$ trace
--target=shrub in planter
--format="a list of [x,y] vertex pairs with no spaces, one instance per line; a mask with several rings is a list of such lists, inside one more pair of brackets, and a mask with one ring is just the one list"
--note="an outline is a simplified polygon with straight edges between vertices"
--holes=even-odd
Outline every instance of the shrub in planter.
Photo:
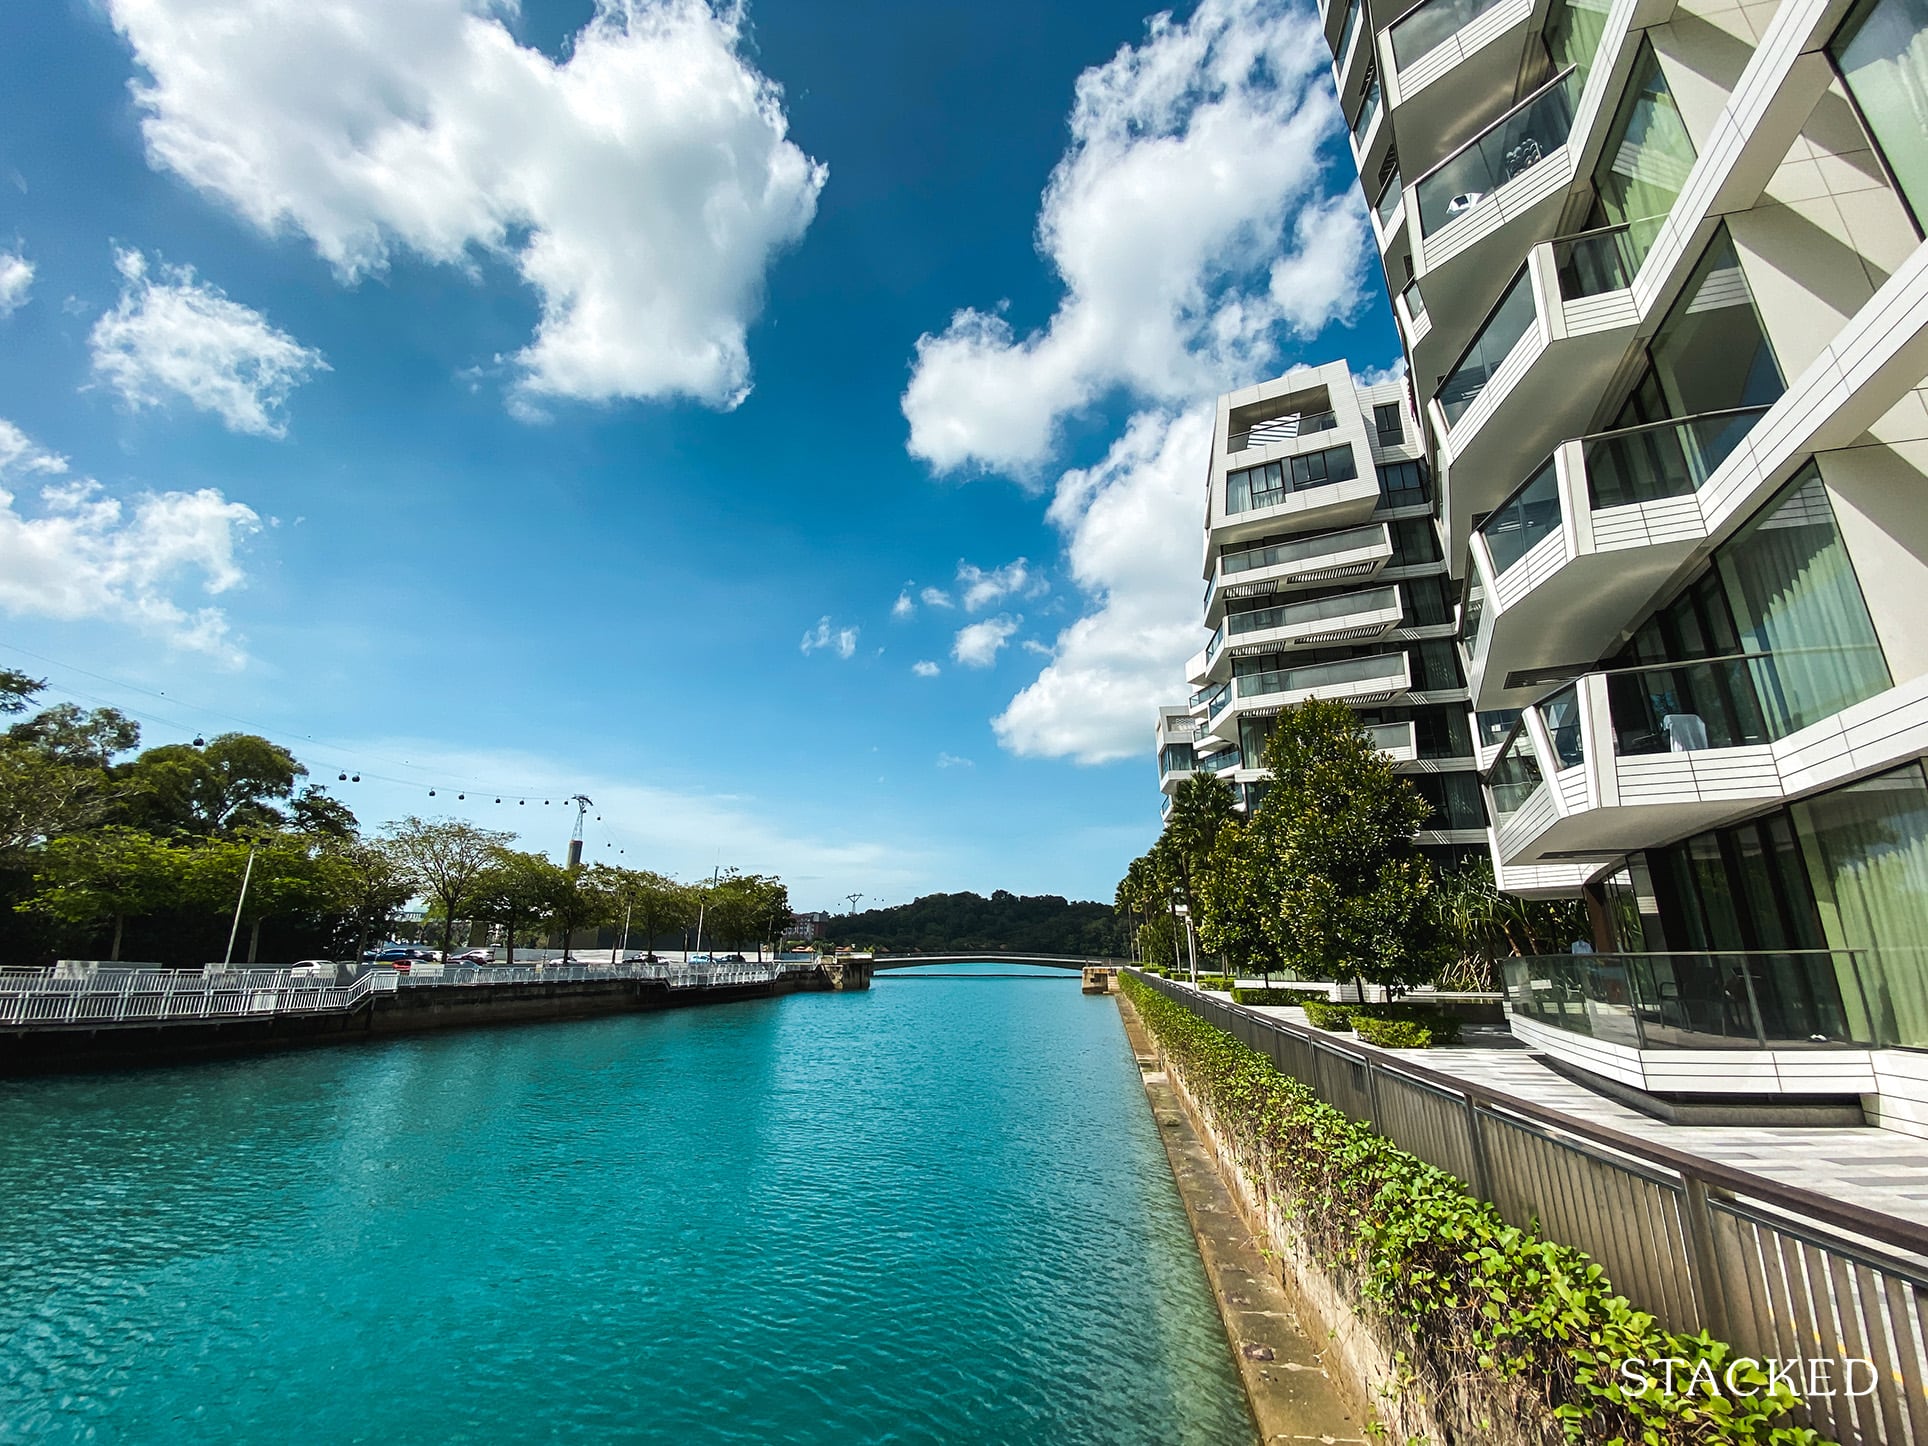
[[1392,1003],[1351,1006],[1352,1026],[1362,1040],[1386,1048],[1426,1048],[1457,1043],[1460,1031],[1460,1019],[1439,1009],[1417,1004]]
[[1353,1029],[1352,1016],[1357,1006],[1314,997],[1305,997],[1303,1004],[1309,1022],[1318,1028],[1341,1032]]
[[1222,992],[1232,990],[1234,982],[1230,976],[1220,975],[1200,974],[1198,978],[1198,986],[1201,990],[1218,991]]
[[1235,1003],[1244,1004],[1280,1006],[1294,1006],[1302,1003],[1307,996],[1302,992],[1288,988],[1234,988],[1233,999]]

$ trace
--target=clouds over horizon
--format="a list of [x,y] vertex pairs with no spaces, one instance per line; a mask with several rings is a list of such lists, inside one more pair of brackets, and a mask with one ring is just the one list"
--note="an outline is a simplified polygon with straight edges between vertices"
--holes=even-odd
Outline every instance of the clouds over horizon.
[[1063,283],[1065,295],[1046,327],[1020,336],[1001,311],[964,306],[941,333],[921,336],[901,408],[910,425],[909,451],[941,474],[975,466],[1029,481],[1051,459],[1061,421],[1118,388],[1141,402],[1182,407],[1267,373],[1288,336],[1307,337],[1354,314],[1367,295],[1368,227],[1350,175],[1341,175],[1325,190],[1320,144],[1340,131],[1339,111],[1325,74],[1328,59],[1312,10],[1265,0],[1205,0],[1185,24],[1154,16],[1144,41],[1079,76],[1070,123],[1072,142],[1046,186],[1038,220],[1038,248]]
[[[239,544],[262,525],[256,512],[213,489],[140,494],[125,502],[108,496],[95,480],[72,475],[66,459],[39,447],[13,424],[0,419],[0,608],[15,616],[35,616],[64,621],[98,620],[127,624],[179,648],[204,653],[235,667],[246,659],[220,607],[184,607],[175,597],[198,577],[201,592],[213,597],[239,586],[245,578],[235,556]],[[13,485],[25,482],[35,485],[38,503],[33,516],[19,509]]]
[[139,251],[118,250],[115,261],[124,285],[116,307],[98,319],[89,337],[92,370],[134,410],[159,406],[173,396],[220,418],[229,431],[278,438],[286,435],[285,403],[290,392],[316,371],[329,369],[321,354],[271,325],[261,313],[228,298],[219,288],[198,279],[190,266],[152,266]]
[[603,0],[557,62],[517,41],[506,24],[517,12],[506,0],[313,0],[294,8],[274,0],[104,0],[144,75],[131,83],[150,162],[227,204],[264,233],[300,232],[346,284],[383,271],[401,254],[478,273],[484,258],[511,264],[541,302],[536,334],[508,362],[514,409],[534,415],[546,400],[611,401],[685,396],[727,410],[751,387],[746,329],[759,311],[766,268],[810,227],[828,171],[789,141],[780,89],[745,59],[741,9],[712,10],[700,0]]

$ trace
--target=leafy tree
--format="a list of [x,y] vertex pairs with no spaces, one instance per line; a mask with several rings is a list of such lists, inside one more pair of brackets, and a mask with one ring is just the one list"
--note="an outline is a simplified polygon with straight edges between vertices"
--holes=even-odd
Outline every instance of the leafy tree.
[[561,936],[565,957],[569,955],[573,935],[589,924],[602,922],[608,901],[606,897],[590,884],[581,869],[572,869],[550,864],[540,892],[541,915]]
[[352,957],[358,961],[372,939],[386,935],[391,917],[414,895],[415,883],[406,865],[388,843],[363,840],[352,836],[345,838],[325,838],[322,845],[335,906],[355,929],[356,937]]
[[507,962],[513,963],[517,937],[544,915],[556,886],[555,875],[567,873],[542,855],[500,847],[475,884],[472,907],[477,916],[504,929]]
[[188,856],[187,851],[137,830],[111,826],[86,833],[55,838],[35,854],[35,894],[15,906],[17,910],[42,912],[75,929],[89,930],[111,919],[113,931],[109,960],[119,961],[126,918],[145,915],[178,901]]
[[1278,954],[1307,978],[1350,978],[1401,989],[1433,980],[1455,952],[1441,921],[1436,881],[1412,840],[1431,808],[1364,735],[1351,708],[1339,701],[1314,699],[1282,713],[1264,751],[1272,780],[1253,827],[1253,864],[1277,889],[1276,901],[1266,911],[1267,930]]
[[7,731],[7,740],[32,747],[50,760],[68,766],[105,770],[115,757],[139,746],[140,724],[114,708],[99,708],[84,713],[77,705],[66,703],[47,708],[32,718],[12,725]]
[[1113,907],[1094,901],[1069,901],[1057,895],[1020,896],[998,889],[989,898],[972,892],[925,895],[908,904],[839,916],[834,924],[839,938],[845,942],[897,951],[948,952],[1025,952],[1070,955],[1120,955],[1126,950]]
[[510,833],[484,829],[464,821],[447,819],[430,821],[413,816],[387,825],[392,852],[419,889],[442,913],[444,953],[452,947],[453,923],[464,902],[472,898],[481,875],[514,839]]
[[[696,917],[693,890],[659,873],[597,864],[587,869],[587,885],[601,892],[606,900],[605,917],[613,924],[627,924],[631,932],[641,934],[646,952],[653,952],[654,939],[664,931],[684,927]],[[619,937],[618,948],[624,947],[627,941]]]
[[60,762],[27,743],[0,736],[0,855],[13,854],[60,835],[84,831],[99,822],[108,812],[112,799],[108,777],[99,769]]
[[183,890],[212,912],[238,911],[239,920],[250,925],[246,963],[257,961],[262,923],[270,917],[294,914],[324,914],[336,909],[342,893],[338,878],[307,837],[288,833],[270,833],[247,838],[203,840],[188,850]]
[[1574,939],[1589,937],[1591,928],[1584,903],[1576,899],[1532,900],[1498,890],[1489,860],[1477,859],[1441,875],[1442,918],[1461,956],[1453,970],[1453,983],[1481,991],[1496,988],[1494,962],[1507,956],[1565,953]]
[[127,796],[121,806],[122,821],[161,835],[208,837],[282,826],[287,820],[272,801],[289,798],[306,770],[286,748],[255,735],[231,733],[214,737],[201,746],[174,744],[148,749],[115,773]]
[[320,786],[310,785],[291,801],[288,811],[290,823],[294,830],[314,837],[337,841],[353,840],[359,837],[359,822],[347,804],[329,794]]
[[1245,826],[1233,820],[1222,827],[1197,881],[1199,908],[1197,931],[1202,946],[1225,957],[1229,973],[1260,973],[1269,982],[1271,974],[1287,967],[1268,922],[1279,907],[1277,880],[1265,866],[1264,824]]
[[29,675],[14,669],[0,669],[0,715],[13,715],[25,712],[33,697],[46,688],[46,681],[34,679]]
[[1182,781],[1174,792],[1172,806],[1159,844],[1165,849],[1163,870],[1179,889],[1185,903],[1196,908],[1194,881],[1205,867],[1221,828],[1236,815],[1236,800],[1231,786],[1214,773],[1199,772]]

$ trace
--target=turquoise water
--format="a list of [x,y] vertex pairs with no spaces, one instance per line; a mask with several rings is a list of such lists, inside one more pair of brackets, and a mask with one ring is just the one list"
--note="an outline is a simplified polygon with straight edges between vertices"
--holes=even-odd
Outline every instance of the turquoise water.
[[136,1074],[0,1083],[0,1439],[142,1443],[347,1442],[1250,1442],[1253,1428],[1112,1000],[1081,996],[1074,975],[1020,980],[884,976],[868,995],[816,995],[650,1016],[484,1031]]

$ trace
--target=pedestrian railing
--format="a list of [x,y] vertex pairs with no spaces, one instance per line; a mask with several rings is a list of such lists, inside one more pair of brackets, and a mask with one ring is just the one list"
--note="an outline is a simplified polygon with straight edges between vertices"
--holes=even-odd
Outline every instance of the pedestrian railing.
[[461,988],[522,983],[586,983],[615,980],[656,980],[675,990],[768,984],[783,975],[811,972],[816,965],[761,963],[487,966],[438,966],[418,971],[369,970],[344,985],[297,970],[242,970],[213,973],[165,969],[107,968],[72,974],[54,970],[0,970],[0,1027],[215,1019],[354,1011],[376,994],[427,988]]
[[[1212,998],[1177,982],[1139,974],[1142,982],[1253,1048],[1341,1112],[1374,1128],[1407,1152],[1457,1177],[1513,1224],[1587,1252],[1634,1305],[1683,1333],[1704,1329],[1760,1362],[1832,1362],[1831,1396],[1807,1390],[1808,1425],[1840,1442],[1928,1443],[1928,1227],[1568,1115],[1513,1094],[1437,1072],[1415,1061],[1343,1043],[1320,1031]],[[1868,1362],[1843,1383],[1846,1360]]]

